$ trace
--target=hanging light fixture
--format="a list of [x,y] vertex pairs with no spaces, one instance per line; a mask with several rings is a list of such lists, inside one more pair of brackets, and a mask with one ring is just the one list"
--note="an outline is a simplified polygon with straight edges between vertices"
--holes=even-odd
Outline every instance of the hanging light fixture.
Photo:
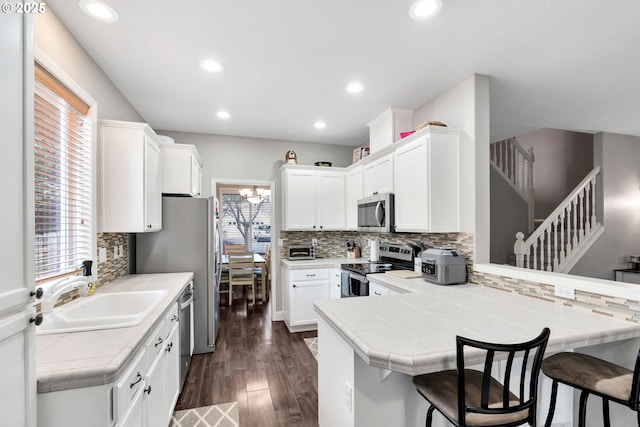
[[258,204],[268,196],[270,195],[270,190],[262,188],[257,188],[254,185],[252,189],[247,188],[239,190],[241,197],[245,200],[253,204]]

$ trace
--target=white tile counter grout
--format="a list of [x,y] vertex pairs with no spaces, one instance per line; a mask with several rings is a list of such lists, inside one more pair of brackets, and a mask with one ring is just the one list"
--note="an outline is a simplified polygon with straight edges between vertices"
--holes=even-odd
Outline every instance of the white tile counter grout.
[[455,336],[460,335],[485,341],[502,342],[516,342],[534,338],[547,326],[552,331],[546,351],[552,352],[640,337],[640,325],[610,318],[582,310],[551,303],[482,286],[470,284],[447,286],[432,285],[421,279],[403,279],[384,274],[367,276],[373,280],[402,293],[385,296],[315,301],[315,310],[355,351],[369,365],[409,375],[414,375],[452,368],[455,364]]
[[140,324],[133,327],[58,334],[40,335],[36,336],[36,372],[38,393],[43,393],[75,388],[107,384],[115,380],[144,341],[145,337],[171,304],[176,301],[182,291],[193,277],[193,272],[176,273],[127,275],[99,288],[95,295],[105,293],[156,290],[167,290],[168,294]]

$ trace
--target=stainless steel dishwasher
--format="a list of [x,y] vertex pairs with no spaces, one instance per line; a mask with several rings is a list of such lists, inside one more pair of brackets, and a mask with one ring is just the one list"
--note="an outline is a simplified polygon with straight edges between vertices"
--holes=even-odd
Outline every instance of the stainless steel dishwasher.
[[191,282],[183,292],[179,298],[180,310],[179,314],[180,336],[180,390],[182,390],[190,364],[191,356],[193,352],[194,345],[193,326],[193,282]]

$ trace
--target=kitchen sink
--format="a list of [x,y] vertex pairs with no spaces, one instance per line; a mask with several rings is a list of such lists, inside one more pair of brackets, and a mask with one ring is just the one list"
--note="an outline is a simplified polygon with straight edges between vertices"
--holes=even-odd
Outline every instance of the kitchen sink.
[[75,332],[129,327],[138,325],[156,306],[167,294],[167,291],[139,291],[135,292],[106,293],[77,299],[56,309],[51,313],[45,315],[43,323],[36,328],[36,334],[49,334]]

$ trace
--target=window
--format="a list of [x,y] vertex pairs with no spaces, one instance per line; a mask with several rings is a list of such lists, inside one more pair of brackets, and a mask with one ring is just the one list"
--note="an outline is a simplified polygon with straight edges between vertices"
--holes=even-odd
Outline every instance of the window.
[[78,272],[83,260],[92,259],[94,237],[92,223],[92,127],[88,116],[89,106],[63,84],[36,63],[35,70],[34,105],[34,133],[35,253],[35,279],[41,281]]
[[237,186],[220,189],[222,229],[223,245],[234,244],[243,244],[247,250],[263,254],[271,243],[270,222],[271,211],[270,196],[263,197],[258,203],[251,203],[239,194],[239,189],[244,187]]

